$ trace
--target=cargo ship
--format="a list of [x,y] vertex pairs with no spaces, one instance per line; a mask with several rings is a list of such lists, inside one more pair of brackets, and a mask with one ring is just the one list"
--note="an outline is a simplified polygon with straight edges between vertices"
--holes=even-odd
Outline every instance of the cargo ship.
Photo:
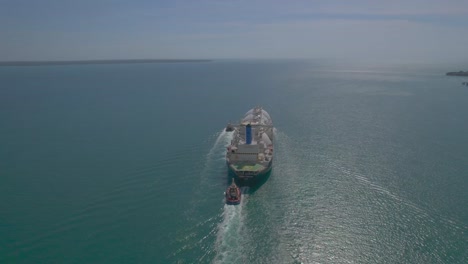
[[229,171],[233,176],[242,182],[254,182],[261,179],[270,173],[272,167],[274,152],[274,147],[273,143],[274,135],[274,129],[270,114],[260,107],[255,107],[247,112],[241,120],[239,124],[233,124],[229,123],[225,130],[233,134],[231,142],[227,147],[226,160]]

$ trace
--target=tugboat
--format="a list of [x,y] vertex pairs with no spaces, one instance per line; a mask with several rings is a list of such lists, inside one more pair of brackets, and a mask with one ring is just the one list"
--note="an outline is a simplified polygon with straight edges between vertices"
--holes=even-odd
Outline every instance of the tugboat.
[[234,126],[230,123],[228,123],[225,129],[226,132],[230,132],[234,131]]
[[241,192],[240,188],[236,185],[233,177],[232,182],[232,184],[228,187],[225,193],[226,201],[227,204],[235,205],[240,203],[241,201]]

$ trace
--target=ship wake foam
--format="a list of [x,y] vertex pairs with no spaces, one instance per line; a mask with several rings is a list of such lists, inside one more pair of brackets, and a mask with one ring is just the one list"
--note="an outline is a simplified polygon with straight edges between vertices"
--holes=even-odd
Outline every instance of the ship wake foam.
[[232,139],[232,133],[226,132],[223,130],[210,135],[206,142],[211,142],[211,146],[204,156],[199,168],[198,179],[193,195],[190,208],[186,211],[187,220],[198,224],[180,232],[180,247],[170,255],[175,258],[182,259],[191,251],[196,248],[202,248],[202,255],[197,257],[197,262],[205,262],[209,259],[214,257],[215,255],[213,242],[207,242],[212,239],[217,240],[219,220],[223,217],[215,211],[214,214],[206,214],[206,207],[212,206],[214,197],[221,197],[225,187],[227,168],[226,170],[225,157],[226,147]]
[[217,240],[215,246],[216,256],[213,263],[243,263],[242,255],[243,249],[243,239],[245,231],[243,223],[244,217],[242,208],[246,205],[246,195],[243,195],[240,205],[224,205],[224,207],[221,215],[223,220],[218,226]]
[[204,187],[211,185],[211,180],[218,178],[220,173],[225,169],[225,155],[226,147],[232,139],[232,133],[224,132],[224,128],[218,135],[213,145],[209,151],[206,155],[205,162],[200,174],[200,189],[204,189]]

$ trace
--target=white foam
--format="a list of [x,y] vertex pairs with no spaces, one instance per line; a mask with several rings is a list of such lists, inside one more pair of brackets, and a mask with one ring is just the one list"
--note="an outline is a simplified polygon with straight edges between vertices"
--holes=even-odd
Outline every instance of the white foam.
[[212,147],[206,155],[205,165],[201,171],[201,178],[202,180],[201,185],[203,185],[205,179],[204,175],[207,175],[210,171],[214,170],[219,169],[225,166],[224,162],[219,162],[225,159],[226,147],[232,139],[232,133],[227,132],[223,129],[219,134],[215,142]]
[[243,217],[242,208],[246,205],[247,195],[243,195],[240,205],[224,205],[222,214],[223,220],[218,226],[218,232],[215,246],[216,256],[214,259],[214,263],[234,263],[238,262],[242,263],[242,255],[238,252],[242,252],[243,242]]

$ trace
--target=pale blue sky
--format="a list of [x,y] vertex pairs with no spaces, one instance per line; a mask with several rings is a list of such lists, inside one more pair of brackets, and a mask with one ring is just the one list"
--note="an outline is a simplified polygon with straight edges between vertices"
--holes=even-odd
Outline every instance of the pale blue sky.
[[362,58],[424,61],[431,60],[468,60],[468,0],[410,0],[374,1],[370,0],[346,1],[309,1],[291,0],[287,1],[225,0],[160,1],[78,0],[0,0],[0,60],[54,60],[99,59],[170,58],[339,58],[351,59]]

